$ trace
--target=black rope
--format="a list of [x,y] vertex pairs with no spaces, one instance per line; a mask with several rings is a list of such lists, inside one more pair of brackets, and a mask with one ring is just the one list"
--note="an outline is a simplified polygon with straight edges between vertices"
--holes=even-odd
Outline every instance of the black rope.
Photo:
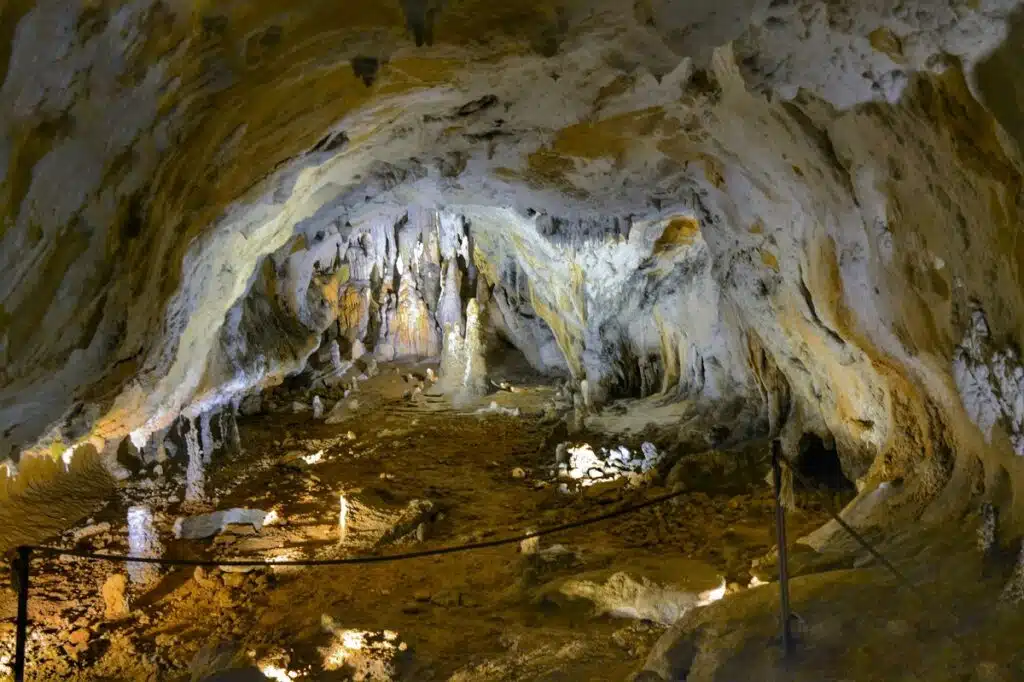
[[[882,565],[888,570],[906,587],[919,596],[924,596],[922,592],[867,540],[840,517],[831,500],[827,501],[826,507],[829,514],[852,538],[866,550]],[[779,458],[791,472],[797,480],[810,489],[814,489],[815,485],[799,472],[790,459],[779,451]]]
[[[67,549],[45,546],[31,546],[31,550],[43,554],[115,562],[126,562],[180,566],[218,567],[223,566],[251,567],[268,566],[326,566],[380,563],[446,555],[519,543],[530,538],[540,537],[587,526],[635,512],[677,498],[690,491],[683,490],[650,499],[642,503],[592,517],[511,537],[447,547],[398,554],[341,558],[337,559],[268,561],[264,560],[197,560],[103,554],[81,550]],[[830,503],[827,508],[830,516],[859,544],[902,583],[916,593],[921,594],[917,587],[863,537],[841,518]],[[780,453],[780,459],[800,482],[812,489],[815,485],[800,473],[789,458]]]
[[29,547],[34,552],[50,555],[66,556],[103,561],[156,564],[172,566],[192,566],[211,567],[230,566],[247,567],[270,566],[326,566],[381,563],[452,554],[519,543],[529,539],[553,534],[591,525],[628,514],[663,503],[686,494],[691,491],[682,490],[653,498],[641,503],[595,516],[511,537],[454,546],[398,554],[352,557],[336,559],[268,561],[242,560],[206,560],[170,559],[155,557],[135,557],[124,555],[103,554],[79,550],[42,546]]

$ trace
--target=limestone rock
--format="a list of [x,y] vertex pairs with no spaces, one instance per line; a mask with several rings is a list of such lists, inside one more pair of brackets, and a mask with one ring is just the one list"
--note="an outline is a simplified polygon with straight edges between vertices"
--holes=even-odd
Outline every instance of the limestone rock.
[[598,613],[621,617],[652,621],[666,625],[670,625],[683,616],[689,610],[696,607],[709,598],[709,594],[718,588],[712,588],[702,593],[689,592],[657,584],[645,578],[636,579],[623,571],[612,575],[603,583],[574,579],[565,582],[561,588],[562,594],[568,597],[584,598],[593,603]]
[[229,526],[235,524],[248,526],[257,532],[261,529],[264,521],[267,516],[267,512],[261,510],[238,508],[234,508],[216,512],[188,517],[180,517],[175,521],[174,528],[175,537],[182,539],[200,539],[212,536],[223,531]]
[[118,573],[111,575],[104,583],[101,591],[105,606],[105,612],[107,620],[117,620],[126,617],[130,612],[129,600],[126,593],[127,587],[127,580],[125,575]]
[[[487,353],[512,343],[532,368],[561,374],[582,391],[568,418],[573,434],[596,427],[613,397],[641,402],[638,413],[687,454],[721,450],[756,434],[829,433],[847,479],[863,481],[863,497],[847,513],[866,523],[898,506],[902,517],[956,518],[972,498],[967,472],[979,458],[986,473],[1006,470],[1024,450],[1024,366],[1019,353],[1024,317],[1017,249],[1022,141],[1019,2],[603,2],[580,0],[560,10],[527,0],[510,12],[438,2],[403,2],[386,11],[320,12],[317,4],[207,3],[192,19],[164,3],[142,0],[110,8],[101,3],[21,2],[4,16],[0,105],[0,458],[9,458],[10,487],[40,484],[30,465],[89,439],[115,479],[129,472],[116,458],[119,443],[152,436],[182,415],[196,415],[304,373],[324,341],[351,344],[353,360],[364,361],[367,343],[382,357],[441,350],[442,389],[475,402],[486,391]],[[186,502],[203,505],[213,431],[190,424],[172,436],[179,461],[187,453]],[[722,414],[691,424],[676,410],[683,404]],[[1004,498],[1021,507],[1021,476],[1009,476]],[[372,355],[357,371],[373,377]]]
[[664,562],[641,561],[631,565],[591,571],[555,581],[537,590],[535,599],[557,602],[582,599],[592,603],[595,614],[649,621],[670,625],[695,608],[709,604],[724,597],[727,584],[714,568],[698,561],[685,559],[671,559]]
[[88,643],[91,637],[91,632],[87,629],[82,628],[72,632],[69,636],[69,642],[75,646]]

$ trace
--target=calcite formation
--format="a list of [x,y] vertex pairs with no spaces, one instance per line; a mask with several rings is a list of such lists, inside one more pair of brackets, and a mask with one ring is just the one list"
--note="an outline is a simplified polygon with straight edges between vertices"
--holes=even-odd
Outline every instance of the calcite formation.
[[[131,556],[157,558],[163,554],[163,547],[155,530],[153,520],[153,513],[151,509],[143,505],[134,505],[128,509],[127,516],[129,539],[129,552]],[[138,563],[128,562],[127,567],[130,580],[136,585],[147,586],[151,585],[159,578],[160,572],[159,566],[149,563]]]
[[[211,416],[305,365],[320,348],[336,371],[362,347],[379,359],[441,357],[473,326],[470,300],[479,305],[479,325],[519,349],[533,367],[584,387],[588,413],[622,397],[699,405],[724,433],[815,433],[836,445],[845,473],[867,491],[885,481],[902,480],[898,502],[940,517],[962,507],[980,484],[1012,529],[1024,521],[995,483],[1022,484],[1019,338],[1024,318],[1021,229],[1020,14],[1017,1],[710,2],[597,0],[431,3],[414,0],[200,3],[139,0],[109,5],[25,0],[0,7],[0,457],[52,457],[87,442],[109,461],[125,437],[162,447],[164,431],[184,415],[190,501],[202,498],[204,456],[216,447]],[[238,447],[233,423],[216,429],[222,442]]]

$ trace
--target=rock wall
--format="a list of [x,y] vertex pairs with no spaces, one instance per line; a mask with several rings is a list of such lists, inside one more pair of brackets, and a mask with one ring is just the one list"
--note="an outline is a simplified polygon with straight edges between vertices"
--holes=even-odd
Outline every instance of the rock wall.
[[100,451],[165,430],[178,415],[198,416],[302,367],[316,349],[361,344],[381,359],[440,356],[450,329],[465,329],[467,301],[477,298],[481,318],[544,372],[569,372],[594,406],[624,396],[700,405],[744,404],[753,430],[779,429],[790,444],[806,431],[835,441],[847,475],[867,490],[884,480],[904,483],[886,512],[893,518],[943,518],[984,497],[1009,508],[1009,528],[1024,529],[1012,492],[1022,488],[1019,331],[1024,318],[1018,238],[1022,190],[1014,33],[1021,30],[1017,2],[683,2],[679,0],[486,3],[472,0],[426,12],[418,3],[362,2],[256,3],[218,8],[136,0],[115,10],[48,1],[10,3],[1,10],[0,193],[0,447],[12,454],[58,452],[88,439]]

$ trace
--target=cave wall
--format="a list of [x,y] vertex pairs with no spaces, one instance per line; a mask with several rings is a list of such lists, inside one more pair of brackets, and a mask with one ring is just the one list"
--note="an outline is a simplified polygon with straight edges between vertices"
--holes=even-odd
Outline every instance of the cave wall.
[[[101,452],[133,432],[141,442],[182,414],[200,414],[303,367],[331,327],[350,345],[358,339],[381,358],[440,355],[446,326],[463,322],[472,283],[483,283],[485,318],[539,370],[570,374],[595,403],[629,395],[708,404],[744,400],[795,444],[804,431],[835,441],[846,475],[866,489],[882,481],[903,480],[906,489],[890,511],[943,517],[1002,487],[1000,504],[1015,509],[1024,429],[1021,401],[1020,165],[1011,30],[1017,3],[776,2],[686,3],[670,0],[483,3],[467,0],[428,13],[416,2],[197,5],[140,0],[102,9],[52,1],[8,3],[1,11],[0,232],[0,454],[53,453],[88,439]],[[788,418],[769,407],[785,390]]]

